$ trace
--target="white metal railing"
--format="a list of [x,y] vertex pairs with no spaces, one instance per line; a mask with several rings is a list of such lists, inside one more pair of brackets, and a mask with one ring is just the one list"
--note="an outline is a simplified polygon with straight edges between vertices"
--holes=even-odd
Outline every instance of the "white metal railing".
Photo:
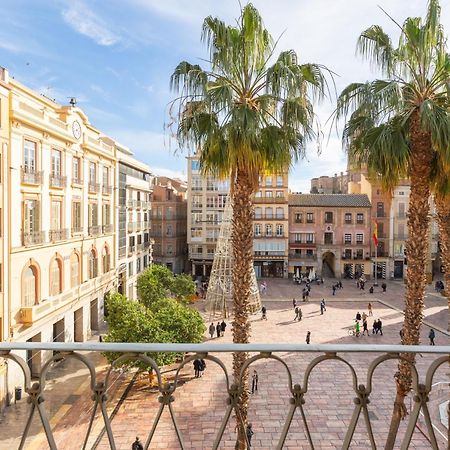
[[[149,426],[144,448],[151,448],[152,441],[164,410],[168,409],[180,449],[186,448],[183,435],[188,432],[179,426],[173,406],[177,401],[182,369],[196,359],[204,359],[217,366],[223,372],[224,388],[223,416],[211,448],[217,449],[221,444],[233,413],[241,426],[245,426],[238,407],[238,399],[247,388],[245,372],[254,368],[253,363],[270,360],[280,362],[286,375],[289,404],[285,421],[282,428],[276,449],[282,449],[295,414],[299,410],[299,419],[310,448],[320,448],[322,434],[310,432],[311,418],[305,410],[305,405],[313,405],[312,399],[308,396],[313,370],[324,362],[333,361],[345,364],[349,371],[354,400],[353,412],[349,425],[344,427],[342,449],[349,449],[353,442],[358,421],[367,433],[367,448],[377,449],[373,432],[369,405],[374,385],[373,380],[374,372],[386,362],[398,360],[406,353],[415,353],[425,356],[435,355],[423,371],[412,367],[412,398],[413,404],[402,439],[401,448],[408,449],[421,413],[424,418],[423,427],[428,435],[429,448],[438,450],[439,446],[429,409],[429,396],[435,384],[434,376],[440,367],[447,367],[450,360],[450,346],[355,345],[329,344],[322,345],[274,344],[202,344],[75,343],[2,342],[0,346],[0,356],[9,360],[9,364],[17,363],[24,374],[24,388],[29,397],[30,413],[21,438],[21,449],[27,439],[32,421],[38,419],[42,423],[50,449],[58,449],[44,401],[45,378],[52,363],[71,358],[76,359],[88,368],[93,401],[88,426],[83,439],[85,449],[91,434],[96,413],[100,410],[104,423],[104,430],[111,449],[117,448],[111,424],[113,417],[108,415],[106,393],[111,383],[111,370],[125,361],[138,361],[149,369],[153,369],[159,393],[159,407],[153,422]],[[53,356],[42,366],[37,382],[31,380],[31,373],[26,361],[13,352],[20,351],[54,351]],[[173,375],[169,381],[163,378],[161,370],[153,359],[146,355],[159,352],[173,352],[184,355],[173,371]],[[299,384],[294,384],[293,379],[297,379],[299,374],[293,373],[283,358],[292,353],[316,353],[303,371],[303,381]],[[121,353],[106,373],[97,370],[92,361],[84,355],[85,351]],[[234,379],[220,358],[223,353],[245,352],[245,360],[240,376]],[[373,359],[367,366],[367,373],[363,377],[357,369],[359,359],[350,361],[351,354],[367,354],[373,353]],[[330,408],[334,408],[334,400],[346,394],[338,391],[328,392],[330,396]],[[282,378],[278,378],[276,383],[283,384]],[[45,391],[46,399],[52,393]],[[441,434],[438,439],[447,439]],[[195,408],[195,395],[192,399]]]

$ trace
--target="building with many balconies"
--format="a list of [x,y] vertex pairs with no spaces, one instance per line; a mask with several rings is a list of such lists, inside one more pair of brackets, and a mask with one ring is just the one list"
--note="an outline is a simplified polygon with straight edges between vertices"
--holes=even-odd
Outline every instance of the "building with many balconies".
[[[82,110],[73,105],[64,106],[40,95],[13,79],[9,79],[9,105],[10,143],[7,149],[9,162],[6,167],[8,184],[7,194],[8,214],[8,275],[4,283],[15,288],[9,291],[7,308],[4,307],[3,326],[6,331],[2,337],[16,341],[43,342],[83,342],[92,331],[99,330],[103,316],[104,297],[116,285],[115,266],[116,256],[114,207],[116,198],[115,182],[116,156],[114,141],[93,127]],[[26,356],[32,374],[38,373],[51,352],[30,351]],[[7,377],[12,380],[15,374],[10,372]]]
[[370,251],[371,229],[370,225],[371,205],[367,195],[334,194],[294,194],[289,194],[289,275],[294,276],[309,274],[312,270],[325,278],[336,277],[346,277],[351,278],[364,274],[370,277],[371,270]]
[[164,265],[177,274],[182,273],[186,270],[187,256],[187,201],[186,199],[187,187],[186,183],[179,180],[166,177],[154,177],[152,197],[152,225],[151,236],[154,241],[153,252],[153,259],[154,263]]
[[150,237],[151,219],[151,185],[152,179],[150,168],[145,164],[133,158],[132,152],[123,145],[117,144],[118,174],[117,180],[118,194],[117,220],[118,224],[117,240],[118,250],[118,291],[131,299],[137,298],[136,284],[138,275],[152,263],[152,241]]

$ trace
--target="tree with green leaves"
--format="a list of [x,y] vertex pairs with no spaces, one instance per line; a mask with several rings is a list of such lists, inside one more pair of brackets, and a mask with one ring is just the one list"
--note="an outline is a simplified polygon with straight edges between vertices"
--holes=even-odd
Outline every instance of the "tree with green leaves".
[[195,292],[195,284],[190,276],[185,274],[175,275],[165,266],[153,264],[139,275],[137,282],[137,288],[139,300],[150,309],[153,303],[169,297],[174,297],[181,301],[187,301],[188,297]]
[[[275,57],[276,44],[263,24],[261,16],[251,3],[242,8],[240,17],[235,25],[228,25],[218,18],[208,17],[203,21],[202,40],[209,49],[209,58],[204,67],[184,61],[177,66],[171,78],[171,88],[179,94],[171,108],[178,141],[181,147],[195,149],[198,153],[202,173],[230,180],[233,207],[232,228],[232,241],[234,264],[232,276],[234,319],[232,323],[233,339],[234,343],[248,343],[250,338],[249,301],[253,262],[252,197],[264,172],[281,173],[289,169],[290,165],[304,155],[306,143],[316,138],[313,100],[322,98],[326,93],[327,85],[322,66],[309,63],[301,64],[295,51],[284,51]],[[248,392],[244,389],[240,396],[237,418],[238,422],[238,448],[246,448],[244,424],[247,420]],[[235,380],[239,381],[243,364],[247,357],[246,353],[234,353],[233,366]],[[248,372],[243,373],[242,385],[247,386]]]
[[[383,74],[383,78],[363,83],[353,83],[344,89],[338,99],[336,114],[337,120],[344,118],[346,122],[343,134],[344,145],[348,148],[350,161],[368,166],[369,173],[380,177],[386,189],[391,190],[401,178],[410,178],[411,189],[408,218],[409,237],[406,244],[408,263],[402,343],[406,345],[418,345],[420,341],[420,331],[423,318],[423,304],[426,281],[424,269],[428,252],[429,214],[430,189],[433,169],[436,160],[443,160],[447,168],[450,157],[450,128],[449,97],[450,61],[446,46],[446,40],[440,20],[440,7],[437,0],[429,0],[426,18],[409,17],[400,25],[392,19],[398,27],[400,34],[397,46],[393,45],[390,37],[377,25],[371,26],[360,35],[358,42],[358,51],[372,62]],[[414,355],[403,354],[396,377],[397,391],[389,436],[386,448],[393,448],[400,421],[407,413],[404,400],[411,388],[411,366],[416,363]]]

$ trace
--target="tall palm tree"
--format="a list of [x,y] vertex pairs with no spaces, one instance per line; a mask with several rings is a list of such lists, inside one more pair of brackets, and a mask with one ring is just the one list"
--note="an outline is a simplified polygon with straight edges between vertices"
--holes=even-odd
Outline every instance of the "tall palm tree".
[[[430,189],[433,160],[438,157],[445,161],[450,160],[450,123],[448,87],[450,76],[450,60],[446,50],[446,42],[440,19],[440,7],[437,0],[429,0],[426,18],[414,17],[407,18],[402,25],[396,23],[401,33],[396,47],[380,26],[373,25],[360,35],[357,48],[362,55],[368,58],[381,72],[384,78],[362,83],[354,83],[345,88],[339,96],[336,112],[337,119],[345,118],[346,122],[343,134],[344,143],[348,146],[351,160],[366,164],[371,172],[379,175],[387,189],[392,189],[402,177],[409,176],[411,183],[411,189],[408,220],[409,239],[406,244],[408,263],[403,330],[403,345],[419,345],[426,277],[424,270],[428,247]],[[393,448],[400,420],[407,414],[404,400],[411,387],[411,365],[415,363],[415,355],[403,355],[396,378],[397,391],[391,425],[386,448]]]
[[[306,142],[315,138],[313,99],[321,99],[326,94],[327,85],[322,66],[314,64],[299,64],[296,53],[292,50],[281,52],[275,60],[274,53],[276,45],[264,25],[261,17],[252,4],[246,4],[235,26],[229,26],[218,18],[208,17],[203,22],[202,38],[209,50],[209,58],[205,68],[183,61],[176,68],[171,78],[171,87],[180,94],[171,107],[177,129],[177,136],[180,146],[197,149],[202,173],[231,179],[231,194],[233,203],[232,238],[234,265],[232,274],[234,317],[232,325],[234,343],[248,343],[250,338],[249,303],[253,255],[252,196],[258,186],[259,178],[265,171],[282,172],[304,154]],[[248,393],[245,389],[240,395],[238,413],[238,448],[245,448],[245,425],[247,418]],[[241,368],[248,355],[236,352],[233,356],[233,367],[235,382],[239,380]],[[244,373],[242,387],[247,385],[248,373]]]

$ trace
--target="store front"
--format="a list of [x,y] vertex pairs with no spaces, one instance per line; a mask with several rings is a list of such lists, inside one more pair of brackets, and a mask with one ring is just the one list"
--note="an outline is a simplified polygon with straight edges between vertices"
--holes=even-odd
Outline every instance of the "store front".
[[284,261],[255,261],[254,264],[255,273],[257,278],[284,278]]

